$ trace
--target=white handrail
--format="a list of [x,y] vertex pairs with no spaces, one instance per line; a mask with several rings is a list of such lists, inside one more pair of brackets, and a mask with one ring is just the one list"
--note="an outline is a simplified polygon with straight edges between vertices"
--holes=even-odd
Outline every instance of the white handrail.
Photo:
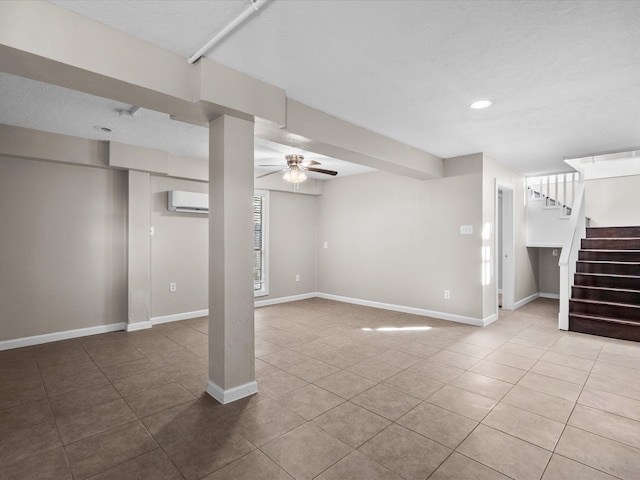
[[563,209],[563,215],[566,210],[572,208],[574,200],[574,184],[577,183],[579,176],[578,172],[566,172],[568,173],[553,174],[531,177],[527,177],[526,183],[528,194],[527,200],[543,200],[546,207],[557,207]]
[[581,179],[575,192],[575,200],[573,204],[568,230],[568,237],[563,246],[561,255],[559,260],[560,274],[560,301],[558,319],[559,329],[564,330],[568,330],[569,326],[569,301],[571,290],[573,283],[581,240],[586,236],[587,219],[585,213],[585,185],[583,180]]

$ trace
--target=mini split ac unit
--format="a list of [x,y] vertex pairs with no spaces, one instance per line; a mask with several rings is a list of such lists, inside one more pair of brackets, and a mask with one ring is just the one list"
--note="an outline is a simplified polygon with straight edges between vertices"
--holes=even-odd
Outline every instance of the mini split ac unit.
[[178,212],[195,213],[208,214],[209,210],[209,203],[208,194],[204,193],[198,193],[182,191],[168,191],[168,210]]

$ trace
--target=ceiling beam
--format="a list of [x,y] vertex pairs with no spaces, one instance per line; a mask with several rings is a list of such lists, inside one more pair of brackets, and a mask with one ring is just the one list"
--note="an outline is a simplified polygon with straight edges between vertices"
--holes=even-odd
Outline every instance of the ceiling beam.
[[2,1],[0,5],[0,71],[75,90],[168,114],[176,120],[202,125],[224,114],[248,120],[256,119],[256,135],[266,139],[370,167],[420,179],[442,177],[442,160],[430,154],[354,125],[287,98],[284,90],[205,58],[191,66],[186,58],[67,10],[49,2]]
[[373,168],[422,180],[443,177],[443,160],[431,154],[357,126],[298,102],[287,98],[287,118],[286,129],[280,129],[276,124],[256,118],[256,136],[260,138]]

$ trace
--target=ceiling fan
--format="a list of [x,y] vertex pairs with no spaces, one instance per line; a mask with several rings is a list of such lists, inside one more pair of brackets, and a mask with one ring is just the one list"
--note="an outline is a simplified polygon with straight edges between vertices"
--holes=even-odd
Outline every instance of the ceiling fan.
[[[255,178],[260,178],[277,173],[284,172],[283,179],[288,182],[295,184],[301,183],[308,178],[303,171],[314,172],[335,176],[339,173],[336,171],[318,168],[314,167],[317,165],[321,165],[321,163],[314,160],[304,160],[304,155],[294,154],[290,154],[285,156],[288,165],[285,168],[264,174]],[[280,165],[257,165],[260,167],[280,167]]]

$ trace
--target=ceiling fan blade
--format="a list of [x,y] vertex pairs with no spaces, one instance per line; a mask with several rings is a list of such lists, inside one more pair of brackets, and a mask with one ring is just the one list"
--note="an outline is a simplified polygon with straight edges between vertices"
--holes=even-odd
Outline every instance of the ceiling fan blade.
[[321,163],[317,161],[313,160],[306,160],[302,162],[302,166],[306,167],[314,165],[321,165]]
[[256,166],[260,167],[283,167],[283,165],[279,164],[261,164]]
[[254,178],[261,178],[274,174],[283,172],[289,169],[287,168],[279,170],[278,170],[261,175],[260,175]]
[[337,171],[322,169],[310,167],[306,167],[303,169],[312,172],[314,172],[326,174],[333,176],[335,176],[339,173]]

